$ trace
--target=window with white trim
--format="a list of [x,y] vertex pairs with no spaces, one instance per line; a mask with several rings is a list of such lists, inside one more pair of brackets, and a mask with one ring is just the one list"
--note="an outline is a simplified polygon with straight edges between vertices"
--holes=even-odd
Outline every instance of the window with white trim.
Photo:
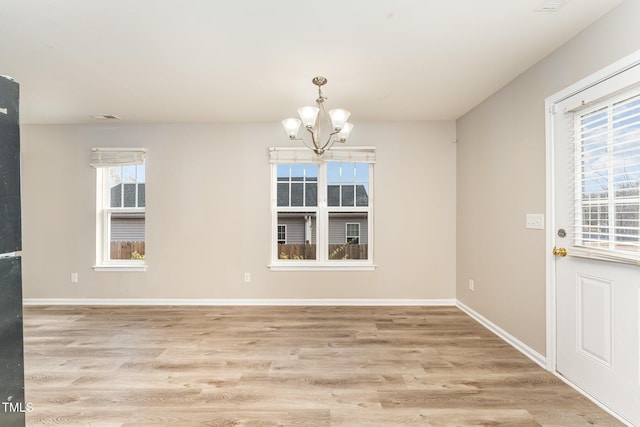
[[286,244],[286,225],[284,225],[278,224],[277,229],[277,241],[278,245],[282,244]]
[[352,244],[359,244],[360,240],[360,223],[346,223],[345,230],[346,228],[345,234],[346,236],[345,243]]
[[272,228],[271,259],[270,268],[277,269],[373,269],[373,167],[375,159],[375,149],[366,147],[347,149],[333,149],[319,156],[307,149],[271,148],[270,159],[272,165],[271,194]]
[[602,258],[640,261],[640,87],[622,93],[618,93],[587,106],[578,108],[574,113],[574,148],[575,152],[574,177],[574,245],[600,254]]
[[145,229],[146,211],[146,168],[143,149],[93,149],[91,165],[96,168],[97,207],[96,212],[96,270],[126,270],[143,271],[146,267]]

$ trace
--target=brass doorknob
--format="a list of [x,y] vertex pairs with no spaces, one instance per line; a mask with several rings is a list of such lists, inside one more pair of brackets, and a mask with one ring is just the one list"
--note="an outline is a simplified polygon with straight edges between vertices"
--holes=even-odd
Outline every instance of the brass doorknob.
[[564,257],[567,255],[567,251],[566,248],[560,248],[554,247],[552,252],[554,256]]

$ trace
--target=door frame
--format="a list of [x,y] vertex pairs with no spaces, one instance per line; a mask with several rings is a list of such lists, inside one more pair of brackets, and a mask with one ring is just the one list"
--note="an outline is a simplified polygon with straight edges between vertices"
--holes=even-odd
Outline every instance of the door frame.
[[555,164],[554,151],[555,147],[554,134],[554,112],[556,104],[631,68],[640,65],[640,50],[639,50],[586,77],[564,89],[545,99],[546,176],[546,219],[545,223],[546,231],[545,243],[546,265],[546,368],[561,378],[575,388],[577,387],[559,375],[556,368],[557,352],[556,339],[557,317],[555,268],[557,258],[551,254],[555,241],[555,232],[556,228],[555,219],[556,210],[555,201]]

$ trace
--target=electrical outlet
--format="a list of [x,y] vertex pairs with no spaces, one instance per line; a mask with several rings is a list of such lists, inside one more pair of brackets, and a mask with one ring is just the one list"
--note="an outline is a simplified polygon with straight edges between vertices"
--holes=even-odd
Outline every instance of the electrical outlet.
[[78,273],[73,272],[75,273],[71,273],[71,282],[74,283],[78,283]]
[[469,279],[468,282],[468,289],[472,291],[474,291],[475,285],[474,281],[473,279]]
[[244,282],[251,282],[251,273],[249,272],[245,272],[244,275]]

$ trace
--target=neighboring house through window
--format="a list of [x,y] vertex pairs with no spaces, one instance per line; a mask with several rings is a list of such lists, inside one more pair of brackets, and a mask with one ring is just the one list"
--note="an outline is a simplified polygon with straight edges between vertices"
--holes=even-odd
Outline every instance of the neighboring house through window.
[[96,270],[144,270],[146,266],[145,228],[146,212],[146,167],[143,149],[112,149],[93,149],[91,165],[96,168],[97,196],[96,266]]
[[373,211],[373,166],[376,151],[372,148],[363,147],[351,149],[333,149],[318,157],[309,149],[272,148],[270,154],[272,166],[272,251],[271,269],[303,269],[307,268],[346,269],[373,269],[372,221]]

